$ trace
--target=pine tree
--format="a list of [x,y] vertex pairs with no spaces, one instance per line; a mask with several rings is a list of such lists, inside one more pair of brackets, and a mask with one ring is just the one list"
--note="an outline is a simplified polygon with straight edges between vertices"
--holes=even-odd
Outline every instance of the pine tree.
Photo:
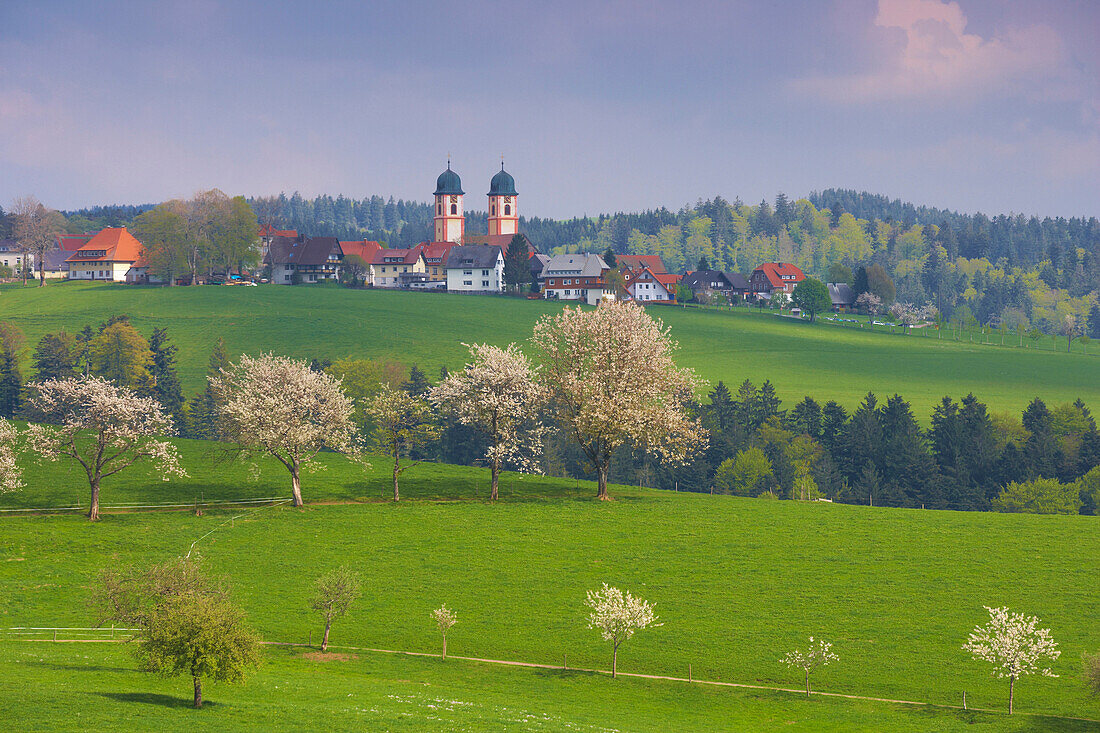
[[883,482],[893,490],[894,500],[910,506],[924,505],[930,508],[940,508],[943,504],[943,497],[936,495],[937,484],[931,480],[933,476],[933,461],[925,446],[921,431],[908,402],[896,394],[890,398],[880,411],[883,437],[882,472]]
[[520,292],[525,285],[531,281],[531,275],[529,253],[525,237],[517,233],[511,238],[505,257],[504,282],[512,292]]
[[75,337],[62,331],[56,334],[46,334],[39,342],[33,354],[33,365],[36,381],[42,381],[52,379],[63,379],[75,377],[78,373],[79,350]]
[[1090,339],[1100,340],[1100,296],[1094,296],[1093,303],[1089,312],[1087,326],[1087,334]]
[[884,441],[877,400],[873,393],[868,393],[864,400],[852,415],[847,425],[843,441],[843,450],[845,462],[841,467],[845,474],[852,480],[857,479],[867,463],[872,464],[877,469],[881,466]]
[[869,292],[868,276],[866,268],[861,265],[857,270],[854,278],[853,291],[857,297],[864,292]]
[[213,388],[210,382],[210,378],[220,376],[223,369],[227,369],[229,365],[229,360],[224,340],[220,337],[216,342],[210,358],[207,373],[207,385],[202,392],[195,396],[191,401],[188,418],[189,430],[189,437],[211,440],[216,440],[221,436],[217,426],[217,403]]
[[838,466],[842,464],[843,443],[848,417],[844,408],[835,401],[829,400],[822,409],[822,428],[820,436],[820,442],[830,453]]
[[775,392],[774,386],[769,380],[765,380],[754,397],[752,411],[753,430],[759,429],[770,417],[780,415],[779,407],[781,403]]
[[819,404],[811,397],[807,396],[793,408],[788,415],[787,423],[790,429],[797,434],[804,434],[816,440],[821,437],[822,429],[822,410]]
[[609,269],[617,269],[618,265],[616,256],[613,248],[609,246],[602,255],[602,258]]
[[1028,406],[1023,414],[1022,422],[1029,435],[1024,447],[1024,454],[1031,477],[1053,478],[1058,474],[1057,440],[1053,433],[1051,413],[1042,400],[1035,398]]
[[401,385],[401,389],[412,396],[424,396],[430,391],[431,385],[424,372],[414,363],[410,370],[409,379]]
[[149,342],[149,347],[153,355],[153,362],[150,371],[153,377],[153,389],[155,397],[172,417],[178,427],[183,426],[183,412],[184,400],[180,382],[176,367],[176,355],[178,348],[174,345],[168,343],[168,336],[166,328],[156,327]]

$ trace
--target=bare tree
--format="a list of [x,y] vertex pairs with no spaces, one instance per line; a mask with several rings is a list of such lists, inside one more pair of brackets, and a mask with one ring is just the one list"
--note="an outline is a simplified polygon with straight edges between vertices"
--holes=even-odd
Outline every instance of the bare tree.
[[244,454],[266,454],[278,460],[290,472],[294,507],[303,505],[299,475],[303,465],[312,462],[318,452],[326,448],[340,452],[353,459],[358,459],[360,450],[357,428],[353,420],[354,405],[341,388],[340,380],[328,373],[311,370],[306,362],[268,354],[257,357],[242,355],[239,361],[211,380],[224,433],[229,440],[236,443]]
[[39,287],[45,287],[45,262],[47,254],[58,247],[58,235],[64,230],[64,218],[60,213],[47,208],[33,196],[25,196],[15,200],[12,210],[14,221],[14,235],[21,248],[23,267],[23,280],[25,285],[29,268],[28,255],[32,257],[39,270]]
[[431,391],[430,400],[436,405],[452,413],[459,423],[475,428],[488,438],[489,446],[485,457],[491,468],[491,500],[497,500],[500,468],[506,462],[522,470],[538,470],[545,428],[537,418],[545,396],[536,374],[527,359],[513,343],[504,349],[484,344],[468,346],[473,360],[461,372],[451,375]]
[[622,444],[644,446],[670,463],[683,462],[691,453],[706,447],[706,430],[686,413],[685,405],[698,385],[692,371],[678,368],[671,357],[676,345],[665,326],[649,316],[642,307],[632,302],[603,301],[595,311],[568,307],[555,316],[545,316],[536,324],[532,340],[542,358],[542,378],[552,391],[551,405],[557,419],[575,439],[598,473],[598,498],[607,499],[608,476],[612,454]]
[[421,398],[384,385],[366,410],[375,427],[373,438],[375,444],[386,451],[393,459],[393,500],[399,502],[399,476],[419,461],[402,465],[402,458],[408,456],[410,452],[436,438],[439,432],[435,424],[427,402]]
[[97,377],[81,377],[40,382],[30,385],[34,393],[30,404],[52,425],[32,424],[26,430],[28,446],[44,459],[51,460],[67,457],[80,464],[86,473],[91,492],[89,520],[99,519],[99,495],[102,480],[140,462],[150,463],[164,481],[174,476],[185,477],[188,473],[180,466],[178,452],[174,445],[159,437],[174,434],[173,421],[156,399],[139,396],[130,389],[117,386]]

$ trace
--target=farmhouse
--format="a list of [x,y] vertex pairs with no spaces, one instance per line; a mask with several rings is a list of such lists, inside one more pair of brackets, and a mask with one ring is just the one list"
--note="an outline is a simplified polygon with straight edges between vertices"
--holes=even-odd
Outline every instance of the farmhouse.
[[759,299],[766,299],[776,292],[781,292],[789,296],[798,282],[806,279],[804,274],[795,264],[775,262],[777,263],[764,263],[754,270],[749,279],[752,295]]
[[631,273],[639,272],[646,267],[650,268],[651,273],[658,274],[666,273],[667,271],[665,266],[659,255],[616,254],[616,259],[619,270],[628,277]]
[[832,304],[832,308],[834,312],[845,312],[853,307],[856,299],[856,295],[850,286],[846,283],[828,283],[827,287]]
[[631,271],[630,277],[626,280],[626,290],[630,299],[643,303],[652,302],[675,302],[677,284],[680,282],[681,276],[664,272],[655,272],[647,265],[643,265],[640,270]]
[[29,253],[24,253],[20,245],[14,240],[10,239],[0,240],[0,265],[11,269],[13,275],[21,272],[24,255],[28,264],[33,266],[33,255]]
[[715,270],[699,270],[686,273],[681,281],[683,285],[691,290],[696,300],[702,302],[708,302],[716,295],[730,302],[744,299],[749,290],[749,284],[740,273],[726,273]]
[[609,291],[605,276],[609,269],[604,261],[599,255],[585,253],[583,254],[567,254],[554,256],[544,267],[540,277],[544,297],[548,299],[583,300],[592,305],[597,304]]
[[373,283],[378,287],[400,287],[400,275],[406,275],[406,280],[410,274],[427,274],[427,264],[422,250],[416,247],[408,249],[380,249],[374,256],[371,262],[373,273]]
[[342,257],[342,252],[339,241],[334,237],[309,237],[299,235],[293,238],[281,236],[275,236],[270,244],[265,264],[271,267],[271,282],[279,284],[289,284],[293,282],[312,283],[336,278]]
[[504,255],[499,247],[487,245],[464,245],[451,247],[446,266],[447,291],[455,292],[499,293],[503,288]]
[[142,258],[142,244],[124,227],[108,227],[95,234],[66,258],[69,279],[107,280],[117,282],[127,281],[127,276],[133,265]]

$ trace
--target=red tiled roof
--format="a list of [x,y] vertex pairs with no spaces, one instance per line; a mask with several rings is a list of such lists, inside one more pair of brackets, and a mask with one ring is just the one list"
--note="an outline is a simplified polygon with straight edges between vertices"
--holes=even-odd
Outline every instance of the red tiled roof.
[[355,241],[340,241],[340,247],[344,256],[357,255],[366,263],[371,263],[376,252],[382,249],[379,242],[368,240],[357,240]]
[[282,236],[290,238],[297,238],[297,230],[277,230],[270,224],[264,224],[259,230],[259,236],[263,237],[268,236]]
[[452,242],[447,241],[443,242],[422,242],[413,249],[421,251],[424,255],[425,259],[428,264],[444,265],[451,250],[456,244]]
[[125,227],[103,229],[67,258],[65,262],[134,262],[138,260],[142,251],[142,244],[128,232]]
[[637,271],[644,267],[648,267],[654,274],[666,273],[667,271],[664,264],[659,255],[642,255],[616,254],[616,260],[620,267],[625,266],[628,270]]
[[667,290],[673,292],[676,284],[681,280],[681,275],[664,272],[655,272],[647,265],[638,270],[634,270],[632,275],[627,279],[626,284],[628,287],[635,283],[647,274],[654,280],[659,283]]
[[410,265],[415,263],[421,255],[421,250],[416,247],[408,249],[381,249],[375,253],[370,263],[375,265],[392,264],[405,264]]
[[806,278],[804,274],[796,265],[788,263],[769,263],[761,264],[755,271],[763,272],[770,284],[774,287],[781,287],[785,284],[791,282],[798,282]]
[[90,240],[94,235],[89,234],[73,235],[66,234],[58,236],[58,244],[60,249],[69,252],[75,252]]

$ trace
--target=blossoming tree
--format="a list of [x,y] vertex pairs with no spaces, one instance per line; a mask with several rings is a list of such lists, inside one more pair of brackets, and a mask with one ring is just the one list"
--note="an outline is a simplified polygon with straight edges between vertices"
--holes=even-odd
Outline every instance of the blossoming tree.
[[115,385],[97,377],[82,377],[58,380],[48,380],[33,384],[32,406],[49,424],[31,424],[26,431],[27,443],[31,450],[49,461],[67,457],[80,464],[87,476],[91,492],[89,520],[99,519],[99,494],[102,480],[140,462],[150,463],[165,482],[173,476],[188,476],[179,463],[179,456],[174,444],[159,438],[174,434],[173,421],[156,399],[139,396],[128,388]]
[[635,631],[659,624],[652,605],[645,601],[615,587],[609,587],[605,582],[600,590],[587,592],[586,604],[591,610],[589,617],[588,628],[597,629],[604,640],[613,643],[613,658],[612,673],[613,679],[617,674],[617,651],[622,642],[632,637]]
[[599,499],[608,499],[607,484],[611,458],[618,446],[628,443],[653,452],[669,463],[678,463],[706,445],[706,430],[686,413],[685,405],[698,385],[692,371],[678,368],[671,357],[676,346],[666,326],[650,317],[642,307],[633,302],[603,301],[597,309],[567,308],[553,316],[544,316],[535,326],[532,340],[540,355],[543,367],[540,376],[552,392],[550,403],[558,420],[574,438],[597,471]]
[[1061,655],[1048,629],[1037,628],[1041,621],[1036,617],[1012,612],[1007,608],[986,608],[990,615],[990,620],[985,626],[977,625],[962,648],[970,653],[974,659],[988,662],[994,665],[993,675],[999,678],[1008,678],[1010,683],[1008,706],[1010,715],[1013,711],[1015,681],[1023,675],[1038,674],[1049,677],[1058,677],[1051,670],[1040,666],[1041,659],[1055,661]]
[[795,650],[787,653],[781,661],[790,668],[800,668],[804,673],[805,691],[808,698],[811,694],[810,681],[810,674],[818,668],[840,659],[836,654],[831,652],[831,643],[821,640],[815,641],[813,636],[809,637],[810,646],[805,650]]
[[21,471],[16,461],[16,442],[18,438],[18,430],[9,422],[0,418],[0,493],[14,491],[22,487]]
[[497,500],[499,476],[503,464],[508,463],[523,471],[538,470],[545,428],[538,420],[537,415],[544,398],[544,391],[537,381],[537,375],[524,354],[512,343],[504,349],[486,344],[468,346],[472,359],[461,372],[451,375],[431,391],[430,400],[438,407],[452,413],[459,423],[481,431],[488,439],[489,445],[485,457],[491,468],[491,500]]
[[431,614],[437,625],[442,635],[443,646],[442,651],[442,660],[446,660],[447,648],[447,634],[449,629],[458,622],[455,612],[447,608],[444,603],[440,608],[433,610]]
[[324,447],[342,453],[353,459],[358,459],[360,449],[357,429],[353,419],[354,405],[342,390],[340,380],[327,373],[311,370],[306,362],[268,354],[257,357],[242,355],[239,361],[210,381],[214,389],[222,432],[246,454],[267,454],[281,462],[290,474],[294,507],[303,505],[300,482],[301,471]]

